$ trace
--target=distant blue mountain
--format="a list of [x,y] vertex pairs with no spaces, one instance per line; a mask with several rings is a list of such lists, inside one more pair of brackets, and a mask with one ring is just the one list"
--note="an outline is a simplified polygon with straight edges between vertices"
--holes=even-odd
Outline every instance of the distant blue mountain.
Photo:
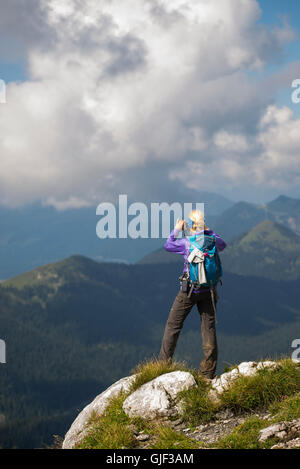
[[[0,271],[0,281],[47,263],[54,262],[74,254],[78,253],[99,261],[120,262],[130,263],[135,262],[151,251],[159,248],[162,244],[162,239],[99,239],[96,235],[96,225],[100,217],[96,215],[96,207],[92,207],[59,211],[52,207],[35,204],[21,208],[11,209],[0,206],[0,256],[1,260]],[[208,216],[216,217],[224,210],[232,206],[233,202],[217,194],[179,189],[176,197],[175,191],[170,198],[163,201],[168,203],[177,202],[204,202]],[[150,214],[150,202],[145,201],[148,205]]]
[[[163,238],[155,239],[99,239],[96,235],[96,226],[100,217],[96,215],[96,207],[58,211],[52,207],[46,207],[37,204],[15,209],[9,209],[0,205],[0,255],[1,259],[0,270],[0,281],[45,264],[51,263],[75,254],[81,254],[98,261],[133,263],[162,246],[164,242]],[[262,221],[267,219],[284,224],[300,235],[300,200],[290,198],[282,196],[266,205],[259,205],[242,202],[235,203],[217,194],[192,190],[185,190],[179,187],[176,195],[174,191],[165,202],[170,203],[178,201],[182,203],[189,202],[204,202],[206,222],[228,241],[240,234],[248,231]]]
[[299,235],[300,235],[300,200],[291,198],[284,196],[279,196],[278,198],[264,205],[254,204],[242,201],[235,204],[228,208],[220,215],[214,219],[214,230],[225,238],[225,239],[230,240],[239,234],[248,232],[251,229],[258,224],[267,219],[285,225]]

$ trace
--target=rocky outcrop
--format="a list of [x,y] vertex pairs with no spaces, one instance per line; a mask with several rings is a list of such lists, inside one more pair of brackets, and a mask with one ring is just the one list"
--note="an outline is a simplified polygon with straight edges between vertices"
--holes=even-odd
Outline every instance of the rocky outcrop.
[[270,449],[300,449],[300,437],[281,443],[279,443],[271,447],[273,448]]
[[[170,417],[178,413],[179,409],[178,407],[177,396],[179,392],[197,385],[194,377],[188,372],[176,371],[162,375],[143,385],[129,396],[124,402],[123,407],[125,412],[130,416],[140,416],[146,418],[152,419],[156,417]],[[135,375],[133,375],[122,379],[111,386],[105,391],[95,398],[93,402],[85,407],[75,420],[66,435],[62,447],[64,449],[71,449],[85,436],[88,431],[88,423],[94,412],[100,417],[104,412],[111,399],[121,392],[128,392],[132,383],[135,379]]]
[[[275,438],[282,441],[284,443],[280,443],[272,447],[273,449],[280,448],[289,447],[287,443],[291,443],[293,440],[293,445],[298,444],[298,440],[300,439],[300,419],[297,419],[290,422],[286,421],[274,424],[263,429],[260,432],[259,442],[264,442],[271,438]],[[297,446],[289,446],[291,447],[295,447]]]
[[[256,417],[262,419],[268,419],[271,415],[265,411],[258,411],[255,413],[242,413],[236,414],[227,408],[218,412],[212,420],[208,422],[192,428],[186,428],[186,425],[179,429],[187,436],[193,440],[200,441],[207,444],[212,444],[217,443],[220,439],[225,437],[235,430],[237,426],[242,424],[250,417]],[[177,430],[178,427],[174,428]]]
[[212,388],[209,392],[209,397],[213,402],[218,403],[220,395],[232,385],[235,380],[241,376],[252,376],[256,374],[258,370],[266,368],[276,368],[278,365],[278,363],[272,361],[256,362],[251,361],[249,362],[243,362],[235,368],[228,372],[224,373],[220,376],[213,379],[211,383]]
[[135,378],[135,375],[131,375],[133,376],[126,377],[120,380],[115,383],[102,393],[95,398],[91,403],[84,408],[77,417],[70,428],[65,437],[62,448],[65,449],[72,449],[85,435],[88,429],[87,426],[88,422],[95,412],[98,416],[101,416],[105,410],[110,400],[121,392],[128,392],[131,385]]
[[266,368],[274,367],[278,366],[276,362],[270,361],[258,362],[249,361],[251,362],[243,362],[231,371],[224,373],[219,377],[212,379],[212,389],[219,393],[221,393],[225,390],[229,388],[234,381],[241,376],[251,376],[255,375],[257,371]]
[[[183,371],[174,371],[163,374],[144,384],[127,396],[123,403],[123,410],[130,418],[139,416],[147,420],[162,419],[165,425],[170,425],[177,431],[182,432],[187,436],[197,440],[213,444],[244,421],[249,415],[242,416],[233,414],[229,409],[224,409],[216,415],[213,421],[192,430],[186,428],[180,415],[182,411],[179,393],[198,385],[191,373]],[[122,391],[128,394],[130,388],[137,375],[132,375],[118,381],[94,399],[92,403],[85,407],[75,420],[66,435],[63,444],[63,449],[71,449],[85,436],[89,429],[89,421],[94,414],[101,417],[113,397],[117,396]],[[226,390],[241,376],[253,376],[260,370],[267,368],[276,368],[281,363],[270,361],[262,362],[243,362],[235,368],[212,380],[208,395],[214,402],[219,403],[221,395]],[[274,447],[298,447],[300,435],[300,419],[295,421],[278,423],[261,430],[259,440],[262,443],[273,437],[277,438],[280,442]],[[146,443],[152,438],[142,432],[137,432],[136,437],[137,441]],[[260,417],[268,420],[272,415],[263,413]],[[178,420],[174,420],[173,416],[178,416]]]
[[159,417],[170,417],[179,413],[179,409],[177,399],[178,393],[197,385],[194,378],[190,373],[181,371],[174,371],[160,376],[147,383],[146,383],[126,398],[123,405],[123,408],[126,414],[130,417],[135,417],[139,416],[150,420]]

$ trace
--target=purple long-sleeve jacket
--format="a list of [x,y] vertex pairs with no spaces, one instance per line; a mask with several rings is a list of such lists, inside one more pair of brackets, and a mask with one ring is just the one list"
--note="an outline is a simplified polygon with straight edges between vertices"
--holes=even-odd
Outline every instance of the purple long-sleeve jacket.
[[[172,252],[183,255],[184,259],[184,267],[183,272],[187,272],[187,258],[189,254],[189,240],[185,237],[177,239],[177,237],[181,230],[174,229],[171,233],[164,246],[167,251]],[[214,235],[216,238],[216,246],[219,252],[224,250],[226,246],[226,242],[218,235],[211,230],[202,230],[196,233],[203,233],[209,235]],[[194,290],[195,293],[207,291],[210,290],[207,288],[203,288],[200,290]]]

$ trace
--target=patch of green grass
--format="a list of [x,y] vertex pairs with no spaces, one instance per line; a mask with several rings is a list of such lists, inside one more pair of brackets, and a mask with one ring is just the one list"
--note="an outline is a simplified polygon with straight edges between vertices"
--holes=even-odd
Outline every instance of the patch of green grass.
[[219,410],[219,406],[215,404],[209,399],[208,395],[210,384],[206,383],[199,375],[195,377],[197,383],[197,387],[193,387],[187,390],[185,390],[179,393],[178,397],[180,400],[180,405],[182,410],[181,414],[185,422],[187,422],[191,427],[208,422],[214,418],[215,413]]
[[157,426],[155,430],[155,434],[154,441],[149,448],[154,449],[198,449],[203,446],[201,443],[186,436],[177,432],[171,428],[166,426]]
[[150,436],[151,440],[147,446],[148,449],[198,449],[202,444],[176,431],[167,425],[163,425],[159,420],[155,420],[149,421],[139,417],[131,419],[132,424],[133,424],[136,431],[145,433]]
[[76,447],[78,449],[111,449],[134,448],[136,445],[136,440],[130,426],[130,418],[125,413],[122,407],[126,394],[121,393],[111,400],[103,415],[100,417],[94,414],[88,423],[89,430],[87,434]]
[[152,434],[153,432],[153,422],[147,420],[141,417],[134,417],[130,419],[135,428],[137,432],[143,432],[147,434]]
[[300,393],[296,395],[288,397],[284,396],[281,402],[277,402],[270,406],[269,410],[274,417],[274,421],[278,422],[283,421],[289,421],[300,418]]
[[224,373],[230,372],[231,371],[235,368],[237,368],[237,365],[228,364],[228,363],[224,366],[223,373]]
[[289,396],[300,391],[300,372],[296,365],[289,359],[285,359],[279,362],[279,366],[275,369],[267,368],[258,371],[255,375],[250,377],[242,376],[235,381],[228,390],[224,391],[221,396],[221,402],[223,407],[229,408],[236,412],[241,411],[249,411],[258,408],[266,408],[272,403],[280,401],[283,396]]
[[165,361],[161,361],[154,359],[144,362],[140,363],[137,367],[132,370],[132,374],[136,374],[137,375],[135,379],[130,388],[130,392],[133,392],[144,384],[150,381],[163,374],[175,371],[186,371],[191,372],[191,371],[184,362],[176,362],[170,363]]
[[261,443],[258,441],[259,435],[259,431],[271,423],[256,417],[251,417],[242,424],[236,427],[233,432],[226,436],[222,438],[216,443],[215,443],[210,446],[219,449],[258,449],[269,448],[276,443],[275,439],[269,439],[266,443]]

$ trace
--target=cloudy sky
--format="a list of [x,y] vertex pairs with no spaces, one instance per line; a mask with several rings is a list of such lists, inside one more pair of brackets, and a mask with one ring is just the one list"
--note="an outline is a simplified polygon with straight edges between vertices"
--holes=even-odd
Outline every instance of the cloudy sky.
[[0,204],[15,206],[38,202],[62,208],[96,205],[123,192],[137,200],[143,200],[146,193],[154,193],[157,199],[176,186],[216,192],[232,199],[265,202],[281,194],[300,197],[300,105],[292,102],[292,82],[300,77],[300,3],[293,0],[84,0],[0,0],[0,78],[6,82],[6,104],[0,104]]

